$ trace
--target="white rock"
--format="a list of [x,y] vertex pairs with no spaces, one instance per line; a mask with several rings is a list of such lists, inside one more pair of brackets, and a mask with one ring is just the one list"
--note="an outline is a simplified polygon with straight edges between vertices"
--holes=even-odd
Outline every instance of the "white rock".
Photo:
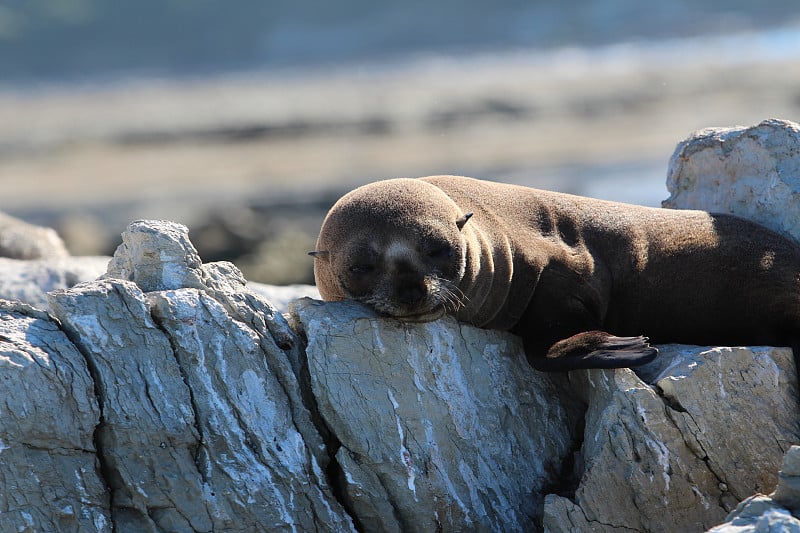
[[100,471],[93,435],[100,416],[93,383],[84,359],[55,321],[42,312],[20,303],[0,300],[0,451],[0,531],[83,531],[112,532],[109,498]]
[[69,255],[63,241],[53,229],[33,225],[0,212],[0,257],[25,260],[63,258]]
[[4,258],[0,257],[0,298],[20,301],[41,309],[47,309],[47,292],[71,287],[81,282],[93,280],[105,273],[110,257],[96,256],[85,256],[83,257],[64,257],[45,259],[25,260]]
[[[112,260],[107,278],[48,294],[50,307],[92,368],[102,421],[96,431],[97,454],[112,495],[110,505],[114,529],[126,531],[207,531],[306,530],[352,531],[352,521],[333,496],[324,474],[328,459],[318,433],[304,404],[291,354],[300,345],[283,317],[257,295],[247,292],[241,273],[229,263],[202,265],[186,235],[185,228],[175,223],[138,221]],[[116,274],[132,278],[115,280]]]
[[753,493],[772,490],[777,481],[776,475],[785,449],[800,439],[800,413],[796,407],[798,393],[792,352],[786,348],[709,348],[669,345],[660,347],[659,360],[637,371],[656,386],[644,382],[631,370],[572,372],[570,376],[576,391],[582,391],[588,404],[581,454],[584,468],[573,502],[551,497],[545,504],[545,530],[566,531],[564,524],[581,524],[604,532],[626,527],[638,531],[701,531],[720,523],[739,501]]
[[670,161],[667,180],[670,197],[662,203],[664,207],[730,213],[758,222],[767,227],[800,240],[800,174],[800,125],[794,122],[772,119],[751,127],[713,128],[698,131],[677,145]]
[[340,446],[336,455],[348,504],[367,531],[529,531],[540,518],[545,487],[561,482],[563,460],[570,456],[580,409],[565,391],[563,376],[535,372],[526,362],[519,340],[510,334],[476,329],[449,318],[432,323],[413,325],[376,317],[372,311],[353,302],[323,303],[305,299],[294,303],[293,312],[308,341],[307,354],[311,382],[320,412]]

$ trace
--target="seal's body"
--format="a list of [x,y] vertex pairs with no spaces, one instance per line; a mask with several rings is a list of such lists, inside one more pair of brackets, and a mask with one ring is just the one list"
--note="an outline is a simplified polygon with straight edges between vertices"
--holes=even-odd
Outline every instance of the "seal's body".
[[657,343],[788,345],[800,337],[800,245],[754,223],[730,215],[642,207],[460,177],[438,176],[425,178],[387,180],[360,187],[339,200],[326,217],[317,243],[315,275],[321,295],[327,300],[357,299],[385,314],[406,320],[433,320],[446,312],[480,327],[509,330],[523,336],[530,363],[546,370],[635,366],[651,360],[657,354],[642,335]]

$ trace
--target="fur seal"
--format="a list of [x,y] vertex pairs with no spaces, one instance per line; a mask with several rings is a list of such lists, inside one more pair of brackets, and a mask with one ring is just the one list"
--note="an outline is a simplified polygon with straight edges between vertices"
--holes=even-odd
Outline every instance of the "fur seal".
[[461,320],[484,328],[507,330],[522,336],[529,362],[537,369],[550,371],[638,366],[652,360],[658,351],[647,343],[790,346],[800,335],[800,245],[761,226],[731,215],[636,206],[456,176],[437,176],[386,180],[366,185],[346,194],[330,210],[323,223],[314,253],[316,282],[324,300],[356,299],[383,313],[407,321],[428,321],[449,313]]

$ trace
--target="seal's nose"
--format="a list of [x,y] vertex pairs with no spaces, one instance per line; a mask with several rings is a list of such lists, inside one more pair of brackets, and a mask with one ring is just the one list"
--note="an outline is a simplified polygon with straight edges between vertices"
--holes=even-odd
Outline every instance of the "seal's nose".
[[404,305],[416,305],[421,303],[425,300],[426,294],[426,290],[423,283],[419,282],[420,283],[405,283],[398,285],[396,293],[396,298],[398,302]]
[[426,299],[427,291],[423,275],[419,272],[411,265],[405,262],[399,262],[397,266],[396,278],[395,295],[396,301],[403,305],[412,306],[420,304]]

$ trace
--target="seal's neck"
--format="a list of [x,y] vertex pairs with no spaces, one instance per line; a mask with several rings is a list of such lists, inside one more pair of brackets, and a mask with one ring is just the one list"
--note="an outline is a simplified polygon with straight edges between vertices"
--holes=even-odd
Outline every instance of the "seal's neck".
[[467,225],[463,230],[466,243],[465,260],[465,271],[459,286],[465,297],[465,305],[457,314],[457,318],[480,327],[499,329],[508,329],[515,324],[506,324],[502,317],[502,312],[507,299],[513,273],[512,251],[511,244],[502,233],[485,232],[477,225]]

